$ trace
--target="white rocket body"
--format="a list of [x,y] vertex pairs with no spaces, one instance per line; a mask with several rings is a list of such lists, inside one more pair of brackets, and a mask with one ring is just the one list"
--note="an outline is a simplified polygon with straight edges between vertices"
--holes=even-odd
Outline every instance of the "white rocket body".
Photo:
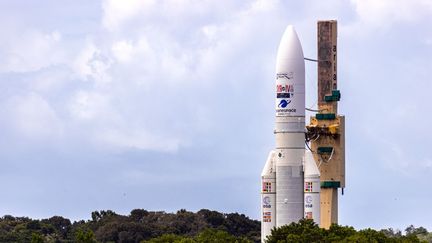
[[312,152],[306,150],[305,155],[305,160],[304,167],[305,165],[304,179],[305,183],[304,184],[304,217],[307,219],[312,219],[316,224],[320,225],[320,172],[313,157]]
[[[305,148],[305,69],[304,58],[302,48],[296,32],[292,26],[288,26],[285,31],[282,38],[278,49],[276,65],[276,83],[275,88],[276,98],[275,109],[276,107],[275,131],[276,145],[275,149],[271,151],[261,176],[263,188],[262,193],[262,240],[264,241],[271,232],[272,227],[279,227],[293,222],[297,222],[304,217],[304,175],[303,164]],[[276,199],[267,204],[266,197]],[[271,190],[267,190],[270,186]]]

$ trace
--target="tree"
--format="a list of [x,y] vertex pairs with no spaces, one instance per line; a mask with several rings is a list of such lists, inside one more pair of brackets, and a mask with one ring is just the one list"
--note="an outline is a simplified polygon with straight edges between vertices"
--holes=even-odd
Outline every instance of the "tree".
[[230,243],[247,243],[252,242],[247,239],[248,238],[241,237],[237,237],[229,234],[228,232],[214,229],[206,229],[203,231],[195,237],[195,241],[199,243],[217,243],[221,242]]
[[97,222],[101,219],[101,215],[100,215],[99,211],[93,211],[91,214],[92,221]]
[[224,231],[212,229],[206,229],[194,237],[181,236],[173,234],[165,234],[156,238],[151,239],[146,241],[142,241],[142,243],[223,243],[248,243],[252,242],[245,238],[233,236],[228,233]]
[[387,229],[383,229],[379,231],[383,233],[388,237],[400,237],[402,236],[402,232],[398,229],[389,228]]
[[63,238],[68,234],[71,228],[71,222],[69,219],[59,216],[54,216],[48,219],[44,219],[41,221],[45,226],[43,230],[45,231],[49,231],[51,229],[45,225],[48,225],[55,229],[53,230],[56,232]]
[[40,234],[36,233],[32,233],[31,242],[32,243],[44,243],[44,239]]
[[346,226],[341,226],[337,224],[332,224],[327,232],[326,237],[327,240],[331,242],[337,242],[342,241],[342,240],[347,238],[356,234],[356,230],[352,227]]
[[97,243],[96,239],[94,238],[94,234],[91,230],[85,231],[84,231],[80,229],[76,232],[75,238],[75,242],[78,243]]
[[149,215],[149,212],[147,210],[141,209],[136,209],[132,210],[129,217],[134,221],[139,222],[147,216]]
[[[313,221],[302,219],[297,223],[293,223],[272,230],[271,235],[267,237],[267,242],[271,243],[274,242],[280,243],[297,242],[342,242],[347,243],[351,242],[364,243],[415,243],[420,241],[415,234],[405,236],[399,235],[390,230],[384,231],[377,231],[369,228],[364,230],[356,231],[353,227],[345,226],[341,226],[334,224],[327,230],[319,228]],[[391,237],[385,234],[385,232],[391,232],[395,233]],[[423,230],[418,232],[424,232]]]
[[205,221],[211,225],[209,226],[216,227],[220,226],[224,223],[225,219],[224,215],[223,214],[216,211],[212,211],[207,209],[201,209],[201,210],[197,212],[197,214],[204,218]]
[[346,238],[349,242],[368,242],[372,243],[377,242],[375,243],[384,242],[395,242],[391,240],[393,239],[388,238],[384,233],[368,228],[368,229],[361,230],[355,234],[350,236]]
[[424,227],[419,227],[417,228],[413,225],[409,225],[411,226],[408,226],[405,230],[407,236],[410,235],[424,235],[428,234],[427,228],[426,230]]
[[320,242],[324,240],[324,230],[322,229],[310,219],[302,219],[297,223],[292,223],[272,230],[270,235],[267,238],[266,242],[270,243],[289,242],[307,243],[312,242]]
[[164,235],[145,241],[141,241],[141,243],[196,243],[196,241],[189,237],[172,234],[164,234]]
[[417,237],[423,242],[425,242],[432,243],[432,232],[427,233],[429,234],[417,235]]
[[[92,211],[92,220],[82,220],[71,223],[69,219],[58,216],[40,220],[34,220],[27,217],[15,217],[7,215],[0,218],[0,242],[75,242],[86,243],[105,242],[134,243],[146,240],[153,243],[163,242],[184,243],[243,242],[260,242],[260,222],[249,218],[242,214],[234,213],[225,214],[220,212],[203,209],[195,213],[182,209],[173,214],[162,211],[147,211],[143,209],[133,209],[128,216],[117,214],[110,210]],[[432,242],[432,234],[422,227],[415,227],[411,224],[406,230],[405,236],[399,230],[387,229],[378,231],[371,229],[357,231],[352,227],[334,224],[327,230],[319,228],[313,221],[304,219],[299,222],[274,229],[268,238],[268,242],[321,242],[325,243],[336,242],[386,242],[384,243]]]

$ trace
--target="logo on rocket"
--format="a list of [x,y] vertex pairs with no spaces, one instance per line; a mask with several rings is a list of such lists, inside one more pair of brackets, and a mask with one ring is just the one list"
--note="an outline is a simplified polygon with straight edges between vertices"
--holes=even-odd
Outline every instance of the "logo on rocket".
[[271,201],[270,197],[267,196],[263,198],[263,208],[271,208]]
[[289,104],[291,103],[291,100],[286,100],[282,99],[279,104],[278,107],[281,108],[286,108],[288,105]]
[[307,204],[308,202],[308,204],[312,203],[312,198],[309,194],[308,196],[306,196],[305,200]]
[[268,197],[264,197],[263,199],[263,203],[266,205],[270,204],[270,198]]

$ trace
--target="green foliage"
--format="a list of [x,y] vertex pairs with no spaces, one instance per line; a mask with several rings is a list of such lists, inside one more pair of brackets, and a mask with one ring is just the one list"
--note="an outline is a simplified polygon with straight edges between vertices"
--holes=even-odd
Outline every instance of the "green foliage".
[[368,242],[372,243],[385,242],[394,242],[395,239],[391,239],[387,237],[384,233],[371,229],[367,229],[361,230],[355,234],[350,236],[344,239],[348,242]]
[[421,235],[428,234],[428,231],[423,227],[416,228],[414,225],[409,225],[411,226],[408,226],[405,230],[407,236],[412,235]]
[[269,243],[290,242],[288,243],[295,242],[302,243],[315,242],[319,242],[323,241],[324,237],[324,230],[322,229],[316,224],[311,220],[306,219],[302,219],[297,223],[292,223],[289,225],[285,225],[281,227],[272,230],[271,235],[267,237],[267,242]]
[[336,224],[332,224],[327,232],[326,237],[327,240],[331,242],[339,242],[356,234],[356,230],[352,227],[345,226],[341,226]]
[[227,232],[219,230],[211,229],[206,229],[203,231],[195,237],[195,242],[202,243],[217,243],[221,242],[232,243],[246,243],[251,242],[251,241],[244,237],[238,237],[231,235]]
[[76,232],[75,237],[75,242],[78,243],[97,243],[96,238],[95,240],[94,234],[91,230],[85,231],[84,231],[80,229]]
[[421,242],[425,242],[432,243],[432,232],[428,232],[424,227],[420,227],[416,228],[415,226],[411,225],[405,229],[406,235],[407,237],[412,238],[418,238]]
[[432,232],[430,232],[430,233],[418,235],[416,236],[423,242],[425,242],[432,243]]
[[44,239],[40,234],[36,233],[32,233],[31,239],[31,243],[44,243]]
[[422,236],[429,233],[423,228],[410,228],[406,236],[402,236],[399,231],[391,229],[378,231],[371,229],[366,229],[357,231],[352,227],[333,224],[328,230],[322,229],[311,220],[302,219],[298,223],[294,223],[273,229],[271,233],[267,238],[266,242],[271,243],[280,243],[297,242],[301,243],[312,242],[322,242],[326,243],[335,242],[350,243],[348,242],[365,243],[412,243],[421,242]]
[[195,241],[191,238],[189,237],[172,234],[164,234],[164,235],[151,239],[147,241],[141,241],[141,243],[195,243]]
[[214,229],[206,229],[194,237],[181,236],[173,234],[166,234],[156,238],[151,239],[147,241],[142,241],[142,243],[247,243],[252,242],[244,237],[237,237],[229,234],[228,232]]
[[248,239],[252,242],[258,242],[260,238],[260,221],[252,220],[244,215],[235,213],[225,214],[205,209],[195,213],[182,209],[175,213],[157,212],[152,212],[142,209],[133,209],[129,215],[120,215],[110,210],[95,211],[91,213],[91,220],[86,221],[82,220],[74,222],[60,216],[54,216],[48,219],[36,220],[24,217],[14,217],[10,215],[6,215],[0,218],[0,242],[54,242],[59,243],[82,242],[120,242],[125,243],[142,241],[161,238],[160,242],[213,242],[207,239],[214,238],[229,242],[233,239],[238,242],[244,242],[244,239]]
[[402,232],[400,230],[396,229],[396,230],[392,228],[387,228],[389,229],[383,229],[379,231],[383,233],[388,237],[400,237],[402,236]]
[[[69,219],[58,216],[40,220],[6,215],[0,218],[0,242],[65,243],[94,243],[98,242],[111,243],[134,243],[138,242],[155,243],[217,243],[222,242],[233,243],[260,242],[260,221],[252,220],[242,214],[234,213],[222,213],[206,209],[201,210],[195,213],[182,209],[174,213],[168,213],[161,211],[154,212],[141,209],[134,209],[127,215],[120,215],[110,210],[95,211],[91,213],[91,219],[86,221],[82,220],[71,223]],[[373,242],[394,243],[427,242],[432,243],[432,234],[424,228],[411,225],[405,229],[405,235],[399,230],[395,230],[391,228],[378,231],[371,229],[366,229],[357,231],[352,227],[334,224],[327,230],[319,228],[312,220],[304,220],[272,230],[272,234],[268,237],[267,242],[275,242],[279,243],[290,242],[318,242],[329,243],[338,242],[345,243],[352,242],[365,243]]]

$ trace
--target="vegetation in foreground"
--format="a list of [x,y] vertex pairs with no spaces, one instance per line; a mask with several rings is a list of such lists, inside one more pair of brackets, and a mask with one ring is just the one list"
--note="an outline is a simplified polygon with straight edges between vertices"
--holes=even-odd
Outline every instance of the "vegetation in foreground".
[[333,224],[328,230],[320,228],[311,220],[302,219],[299,223],[294,223],[274,229],[271,234],[267,239],[268,243],[286,243],[290,242],[295,243],[323,242],[327,243],[334,242],[340,242],[375,243],[401,243],[432,242],[432,231],[430,234],[425,228],[421,227],[417,228],[412,225],[405,230],[406,234],[402,236],[402,232],[398,230],[386,229],[378,231],[370,228],[357,231],[352,227]]
[[[60,216],[55,216],[48,219],[36,220],[25,217],[15,217],[7,215],[0,218],[0,242],[31,242],[35,243],[50,242],[60,243],[67,242],[87,243],[104,242],[139,243],[212,243],[222,242],[233,243],[260,242],[260,222],[249,218],[242,214],[234,213],[226,214],[204,209],[195,213],[180,209],[177,213],[155,212],[147,211],[143,209],[133,209],[129,215],[120,215],[110,210],[93,212],[91,220],[73,222]],[[378,231],[370,229],[356,231],[353,227],[334,225],[328,230],[321,229],[310,220],[301,220],[300,222],[281,227],[273,230],[267,241],[271,243],[276,242],[280,243],[287,242],[428,242],[432,242],[432,234],[422,227],[417,228],[411,225],[405,231],[404,236],[400,230],[387,229]]]
[[92,212],[91,219],[87,221],[83,220],[71,223],[69,219],[59,216],[55,216],[48,219],[37,220],[26,217],[15,217],[7,215],[0,218],[0,242],[54,242],[58,243],[69,242],[92,242],[115,242],[128,243],[151,242],[257,242],[260,238],[260,222],[249,218],[242,214],[234,213],[225,214],[214,211],[203,209],[195,213],[187,211],[183,209],[173,213],[147,211],[143,209],[133,209],[129,215],[120,215],[110,210]]

